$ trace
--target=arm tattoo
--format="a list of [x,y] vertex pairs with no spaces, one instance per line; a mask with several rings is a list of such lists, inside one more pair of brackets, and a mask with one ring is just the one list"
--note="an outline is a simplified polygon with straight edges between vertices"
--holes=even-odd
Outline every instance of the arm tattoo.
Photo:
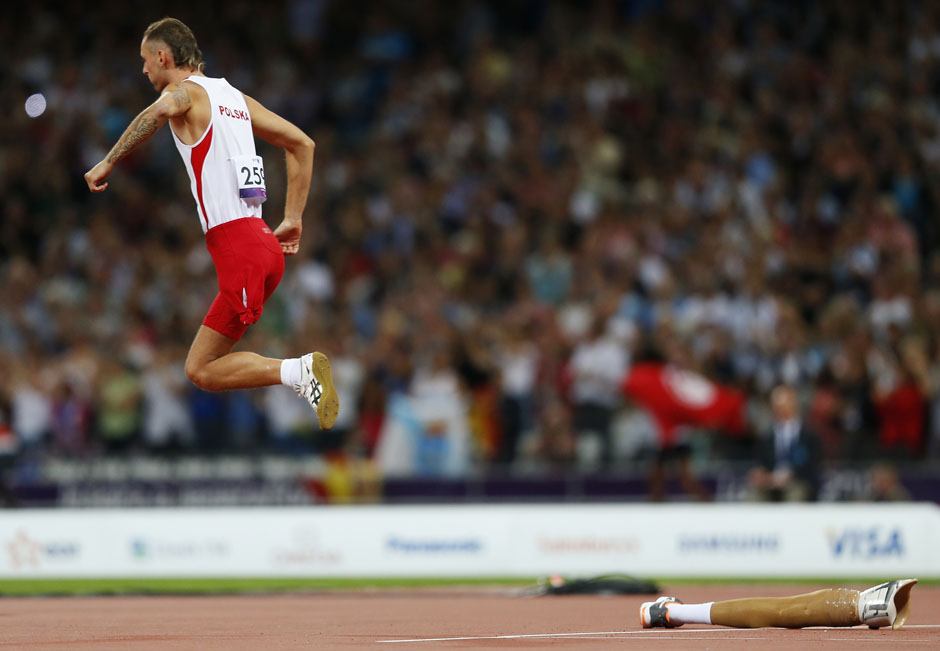
[[187,89],[183,84],[178,83],[170,94],[170,95],[174,101],[176,109],[180,109],[184,108],[187,109],[191,107],[192,102]]
[[135,147],[153,135],[159,128],[158,120],[153,117],[145,109],[134,121],[127,129],[118,142],[107,156],[108,163],[115,163],[127,156]]

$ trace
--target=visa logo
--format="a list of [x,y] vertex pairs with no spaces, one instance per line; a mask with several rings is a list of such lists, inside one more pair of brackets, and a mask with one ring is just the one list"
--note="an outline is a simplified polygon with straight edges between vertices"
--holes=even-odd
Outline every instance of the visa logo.
[[848,528],[840,532],[830,532],[829,538],[833,556],[848,558],[883,558],[892,556],[901,557],[904,553],[903,537],[899,528],[888,530],[878,526],[867,528]]

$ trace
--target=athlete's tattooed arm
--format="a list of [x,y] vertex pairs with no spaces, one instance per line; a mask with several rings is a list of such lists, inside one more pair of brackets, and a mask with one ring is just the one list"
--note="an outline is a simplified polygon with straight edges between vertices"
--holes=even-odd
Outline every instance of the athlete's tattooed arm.
[[155,133],[171,118],[184,114],[193,104],[186,86],[181,83],[174,83],[166,88],[157,101],[142,111],[131,123],[105,158],[91,170],[85,174],[85,180],[92,192],[100,192],[107,188],[106,180],[116,164]]
[[192,106],[192,100],[185,85],[181,83],[174,83],[168,93],[174,104],[174,106],[178,111],[180,113],[184,112]]
[[106,157],[106,161],[112,165],[125,157],[142,142],[151,137],[163,124],[154,116],[149,106],[145,111],[138,115],[121,137]]
[[191,107],[192,101],[186,88],[182,83],[175,83],[168,87],[157,101],[137,116],[108,155],[106,160],[113,164],[122,159],[141,143],[153,135],[169,119],[183,113]]

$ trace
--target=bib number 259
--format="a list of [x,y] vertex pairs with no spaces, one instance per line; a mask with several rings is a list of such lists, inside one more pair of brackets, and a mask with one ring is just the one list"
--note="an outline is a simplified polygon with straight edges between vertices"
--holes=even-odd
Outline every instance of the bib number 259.
[[263,159],[259,156],[240,156],[232,159],[237,178],[239,197],[249,205],[256,206],[264,202],[266,198],[265,177]]
[[255,166],[253,167],[243,166],[240,171],[244,176],[242,183],[243,186],[263,186],[264,182],[264,171],[263,167]]

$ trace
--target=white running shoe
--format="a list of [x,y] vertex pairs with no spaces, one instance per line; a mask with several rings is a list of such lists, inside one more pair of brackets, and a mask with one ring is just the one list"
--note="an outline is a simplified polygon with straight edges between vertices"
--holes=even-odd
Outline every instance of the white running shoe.
[[673,597],[663,596],[652,602],[646,602],[641,605],[640,610],[640,621],[643,628],[652,628],[656,627],[673,628],[681,626],[681,622],[677,623],[672,621],[669,616],[668,611],[669,605],[674,603],[679,604],[684,603]]
[[859,620],[873,629],[890,625],[892,629],[897,629],[903,626],[908,616],[910,607],[910,593],[918,579],[907,579],[891,581],[865,590],[860,593],[857,605]]
[[339,408],[338,396],[332,379],[330,363],[325,354],[319,352],[307,353],[301,357],[301,384],[295,387],[296,392],[310,404],[316,411],[321,429],[328,430],[334,426],[338,416]]

